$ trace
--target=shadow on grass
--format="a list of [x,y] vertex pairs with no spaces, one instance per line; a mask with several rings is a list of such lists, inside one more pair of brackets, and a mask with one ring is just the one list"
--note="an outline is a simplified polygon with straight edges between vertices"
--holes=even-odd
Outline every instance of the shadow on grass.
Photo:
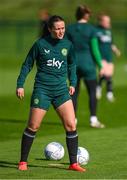
[[17,168],[17,163],[6,161],[0,161],[0,167],[3,168]]
[[[50,169],[54,168],[59,169],[65,169],[63,170],[67,169],[67,168],[63,166],[69,164],[67,163],[52,163],[51,161],[51,163],[44,165],[40,165],[32,164],[34,165],[30,164],[27,166],[31,167],[44,168],[46,169],[47,167],[47,169],[52,168]],[[18,165],[18,163],[6,161],[0,161],[0,168],[10,168],[17,169]],[[45,159],[38,159],[42,161],[48,161]]]
[[[19,124],[17,123],[25,124],[23,123],[27,122],[27,120],[23,120],[13,119],[6,119],[2,118],[4,119],[0,119],[0,123],[8,123]],[[43,124],[50,125],[48,126],[52,125],[56,126],[57,125],[61,126],[61,122],[57,121],[59,122],[48,122],[45,120],[41,123]]]
[[45,158],[36,158],[34,159],[38,161],[42,161],[45,162],[43,161],[56,164],[61,165],[68,165],[70,164],[66,162],[62,162],[62,164],[59,160],[55,161],[56,160],[52,161],[54,160],[48,160]]
[[26,121],[24,120],[12,119],[0,119],[0,123],[24,123]]

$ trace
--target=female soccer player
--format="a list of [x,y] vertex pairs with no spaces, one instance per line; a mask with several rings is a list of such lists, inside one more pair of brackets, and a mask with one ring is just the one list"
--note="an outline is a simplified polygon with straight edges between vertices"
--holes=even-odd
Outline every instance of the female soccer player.
[[[78,136],[76,130],[74,110],[72,101],[70,95],[74,94],[76,82],[76,67],[74,61],[74,53],[72,43],[66,39],[64,39],[65,25],[64,21],[61,17],[57,16],[52,16],[49,20],[48,25],[51,35],[40,39],[36,41],[30,50],[27,56],[25,61],[22,66],[20,74],[17,80],[17,87],[16,94],[21,100],[24,96],[24,89],[23,87],[26,77],[32,68],[36,59],[37,72],[35,78],[33,93],[31,99],[31,106],[29,120],[26,128],[23,133],[21,147],[21,158],[18,167],[19,170],[27,170],[27,161],[28,155],[37,131],[39,129],[41,122],[49,108],[50,104],[52,104],[58,113],[62,120],[66,133],[66,140],[70,161],[69,170],[84,171],[86,170],[77,164],[77,158]],[[69,91],[66,83],[67,75],[69,76],[70,85]]]
[[114,69],[114,67],[112,55],[112,51],[118,56],[120,56],[120,52],[118,48],[113,44],[112,39],[111,25],[111,21],[109,16],[105,14],[100,14],[98,18],[98,23],[99,25],[97,27],[97,34],[99,42],[99,46],[102,58],[103,58],[103,64],[105,71],[104,75],[103,77],[99,77],[99,80],[96,93],[97,99],[100,99],[102,95],[102,91],[101,84],[102,86],[102,81],[105,80],[107,85],[107,99],[111,102],[115,101],[114,100],[114,97],[112,83],[112,77]]
[[74,106],[75,112],[76,114],[77,108],[77,100],[79,92],[80,85],[80,81],[82,78],[87,88],[88,93],[89,97],[90,118],[90,126],[96,128],[104,128],[104,126],[98,119],[96,113],[97,100],[96,99],[96,63],[98,66],[101,74],[103,73],[103,69],[102,66],[100,53],[98,47],[96,34],[96,30],[92,25],[88,23],[91,14],[91,10],[85,5],[81,5],[77,8],[76,12],[76,16],[77,22],[74,24],[68,26],[67,31],[67,35],[68,39],[72,41],[74,48],[76,52],[76,56],[77,74],[77,85],[75,91],[75,92],[72,98]]

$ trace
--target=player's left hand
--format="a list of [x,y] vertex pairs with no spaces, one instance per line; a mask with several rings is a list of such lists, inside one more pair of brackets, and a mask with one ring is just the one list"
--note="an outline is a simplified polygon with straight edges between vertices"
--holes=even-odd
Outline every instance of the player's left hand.
[[118,58],[119,57],[121,56],[121,52],[117,47],[117,46],[113,44],[111,47],[112,47],[112,50]]
[[70,86],[69,90],[69,94],[72,95],[74,94],[75,90],[76,89],[72,86]]
[[116,52],[115,52],[117,57],[120,57],[121,55],[121,51],[118,49],[117,48]]

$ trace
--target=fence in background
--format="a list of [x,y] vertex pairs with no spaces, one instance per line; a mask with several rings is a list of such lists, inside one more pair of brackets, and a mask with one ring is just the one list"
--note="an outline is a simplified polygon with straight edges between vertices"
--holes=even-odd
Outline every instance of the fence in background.
[[34,41],[38,36],[39,32],[39,23],[31,21],[1,21],[0,24],[0,54],[4,55],[9,54],[13,55],[14,54],[20,54],[22,53],[29,48]]
[[[14,55],[18,54],[18,55],[26,53],[33,43],[38,37],[39,33],[39,22],[29,21],[0,21],[0,55]],[[118,22],[113,24],[114,38],[116,43],[122,51],[126,54],[127,54],[127,24],[125,23],[118,23]]]

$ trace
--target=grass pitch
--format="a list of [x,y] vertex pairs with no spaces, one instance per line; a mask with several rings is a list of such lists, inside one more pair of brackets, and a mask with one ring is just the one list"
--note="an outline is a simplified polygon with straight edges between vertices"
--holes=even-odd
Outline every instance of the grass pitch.
[[[51,107],[45,118],[33,144],[29,158],[29,170],[26,172],[21,172],[17,170],[17,164],[19,160],[20,152],[20,140],[27,121],[29,109],[30,94],[32,87],[31,82],[34,76],[34,71],[30,75],[27,80],[25,88],[26,92],[25,99],[22,101],[18,100],[15,95],[15,83],[19,70],[19,64],[15,67],[10,65],[8,60],[6,60],[8,66],[0,66],[0,82],[1,86],[0,91],[0,179],[127,179],[127,157],[126,155],[127,143],[126,139],[127,135],[127,123],[126,100],[126,81],[127,71],[125,62],[121,57],[121,61],[117,61],[116,70],[114,77],[114,85],[116,100],[114,103],[110,103],[106,100],[105,93],[105,87],[103,90],[103,98],[99,101],[98,108],[98,116],[101,121],[106,124],[106,129],[93,129],[89,127],[88,97],[84,86],[82,85],[79,99],[78,122],[79,145],[87,148],[90,154],[90,161],[86,166],[87,172],[83,173],[68,171],[67,168],[69,164],[67,151],[65,141],[65,134],[61,122],[52,107]],[[58,141],[65,147],[65,157],[60,161],[47,161],[44,156],[44,148],[50,141]]]
[[[114,77],[114,85],[116,100],[113,104],[106,101],[104,88],[103,97],[99,102],[98,107],[98,116],[101,121],[106,124],[106,129],[93,129],[89,127],[88,97],[84,86],[82,86],[79,99],[78,122],[79,145],[87,148],[90,154],[90,161],[86,166],[87,172],[83,173],[68,171],[68,156],[65,141],[65,133],[58,117],[51,107],[45,118],[33,144],[29,158],[29,170],[26,172],[21,172],[17,170],[17,164],[19,160],[20,152],[20,142],[23,130],[24,130],[28,116],[29,110],[30,95],[32,87],[34,72],[29,75],[25,87],[25,99],[22,101],[18,100],[15,95],[15,91],[16,79],[19,72],[20,64],[21,66],[22,55],[17,53],[26,54],[27,48],[25,47],[32,44],[37,35],[36,31],[36,27],[31,29],[26,30],[20,33],[20,28],[14,27],[7,27],[10,29],[7,29],[1,26],[0,32],[1,36],[1,43],[0,47],[1,51],[0,58],[0,179],[127,179],[127,139],[126,141],[127,133],[127,94],[127,83],[126,79],[127,75],[127,62],[122,56],[116,63],[116,71]],[[24,0],[12,1],[1,1],[0,5],[0,14],[3,19],[26,19],[33,19],[37,21],[37,16],[39,8],[43,4],[43,8],[50,7],[49,12],[51,9],[51,14],[62,14],[66,19],[71,18],[76,6],[85,1],[68,1],[65,3],[62,1],[44,1],[40,0],[36,1],[32,0],[30,4]],[[94,0],[90,1],[86,0],[86,4],[90,5],[94,12],[100,12],[100,8],[101,6],[101,11],[107,9],[107,11],[111,16],[113,21],[126,21],[127,14],[126,11],[126,4],[125,0],[121,1],[117,0],[111,0],[110,4],[105,1],[99,1],[100,6]],[[44,156],[44,148],[50,141],[58,141],[65,147],[65,157],[60,161],[47,161]],[[123,29],[121,32],[115,32],[117,36],[116,41],[119,47],[126,52],[126,35]],[[20,47],[17,46],[22,38],[24,38],[24,44]]]

